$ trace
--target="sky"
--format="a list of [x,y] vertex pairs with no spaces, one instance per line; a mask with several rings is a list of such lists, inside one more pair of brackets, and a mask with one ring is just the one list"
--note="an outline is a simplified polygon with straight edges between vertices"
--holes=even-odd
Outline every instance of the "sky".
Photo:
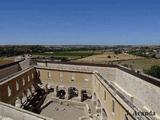
[[107,45],[160,45],[160,0],[0,0],[0,45],[9,44],[25,44],[32,45],[30,44],[47,45]]

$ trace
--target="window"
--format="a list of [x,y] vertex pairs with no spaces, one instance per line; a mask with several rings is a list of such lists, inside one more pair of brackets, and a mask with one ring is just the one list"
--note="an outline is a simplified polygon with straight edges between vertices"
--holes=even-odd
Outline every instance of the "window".
[[31,96],[31,92],[29,87],[27,90],[27,97],[30,97]]
[[16,82],[16,89],[18,92],[19,88],[19,84],[17,80]]
[[51,72],[48,72],[48,78],[51,78]]
[[28,76],[28,83],[30,80],[30,76]]
[[106,100],[106,91],[104,91],[104,100]]
[[88,79],[84,79],[85,82],[89,82],[89,80]]
[[22,94],[22,102],[23,104],[26,100],[27,102],[27,98],[24,92]]
[[31,86],[31,90],[33,94],[35,92],[35,88],[32,84]]
[[112,100],[112,111],[114,114],[115,110],[115,102],[116,101]]
[[8,97],[11,96],[11,89],[9,85],[8,88]]
[[63,81],[62,77],[62,73],[60,72],[59,78],[60,76],[60,81]]
[[25,83],[25,79],[22,79],[23,85],[24,87]]
[[34,73],[32,73],[32,79],[34,79]]

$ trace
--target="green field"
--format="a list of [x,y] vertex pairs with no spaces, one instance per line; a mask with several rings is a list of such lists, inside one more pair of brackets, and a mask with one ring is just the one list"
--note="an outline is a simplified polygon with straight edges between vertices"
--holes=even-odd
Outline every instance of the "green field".
[[65,57],[69,59],[77,59],[87,57],[92,55],[97,54],[97,53],[90,51],[62,51],[58,52],[49,52],[39,53],[35,53],[31,54],[34,56],[32,57],[38,57],[36,56],[44,57],[42,56],[47,57]]

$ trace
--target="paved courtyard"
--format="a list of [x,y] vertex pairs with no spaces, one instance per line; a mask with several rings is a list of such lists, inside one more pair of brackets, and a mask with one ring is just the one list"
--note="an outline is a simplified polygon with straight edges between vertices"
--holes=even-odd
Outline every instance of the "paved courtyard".
[[52,118],[55,120],[78,120],[79,117],[84,116],[85,116],[85,112],[83,107],[69,104],[67,104],[64,102],[48,102],[51,100],[52,94],[48,94],[48,95],[44,103],[45,104],[41,106],[45,106],[44,107],[41,112],[40,114],[47,117]]
[[84,110],[83,108],[79,108],[74,106],[70,106],[64,105],[62,103],[62,105],[58,103],[51,103],[51,104],[47,106],[47,107],[42,110],[41,115],[51,118],[55,119],[56,120],[66,120],[67,117],[67,120],[78,120],[79,117],[84,116]]

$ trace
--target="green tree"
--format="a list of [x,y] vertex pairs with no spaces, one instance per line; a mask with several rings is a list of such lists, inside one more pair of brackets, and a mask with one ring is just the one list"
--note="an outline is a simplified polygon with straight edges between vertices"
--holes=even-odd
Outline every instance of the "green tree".
[[122,53],[121,50],[114,50],[114,54],[121,54]]
[[152,66],[149,70],[144,70],[144,74],[145,73],[152,76],[159,78],[160,78],[160,66],[156,65]]

